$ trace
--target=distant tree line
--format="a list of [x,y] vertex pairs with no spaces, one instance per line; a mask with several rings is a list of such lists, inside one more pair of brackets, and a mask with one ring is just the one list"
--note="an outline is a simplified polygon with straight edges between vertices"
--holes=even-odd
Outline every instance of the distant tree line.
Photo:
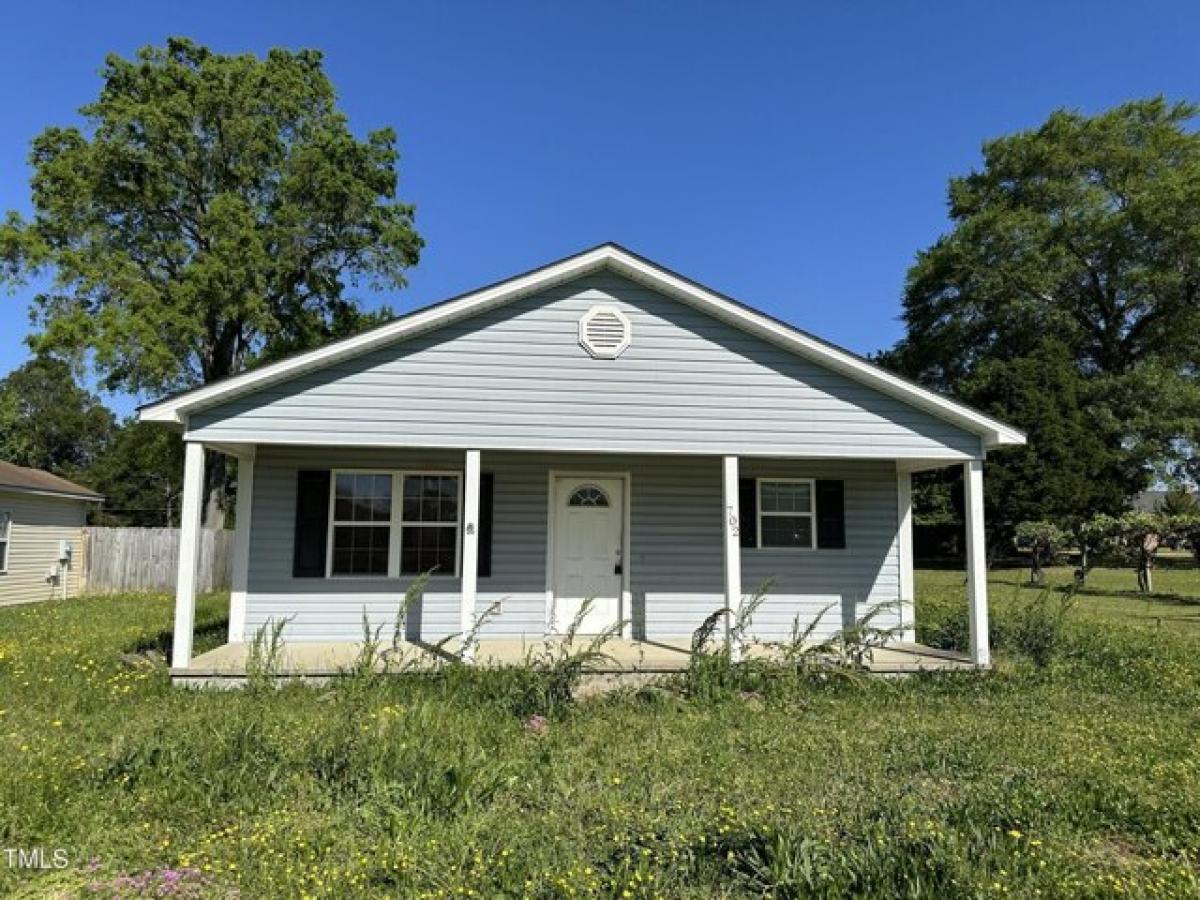
[[79,386],[71,367],[63,360],[37,356],[0,380],[0,459],[19,465],[46,470],[78,482],[106,496],[106,502],[92,513],[94,525],[165,526],[177,524],[182,483],[183,448],[180,436],[158,426],[141,424],[132,418],[120,423],[96,395]]

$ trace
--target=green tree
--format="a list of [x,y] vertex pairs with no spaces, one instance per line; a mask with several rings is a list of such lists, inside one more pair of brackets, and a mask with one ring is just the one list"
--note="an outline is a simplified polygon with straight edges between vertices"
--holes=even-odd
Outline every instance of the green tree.
[[1096,551],[1123,559],[1135,569],[1139,592],[1151,592],[1153,588],[1152,574],[1158,551],[1166,541],[1187,535],[1191,520],[1187,518],[1178,518],[1140,510],[1129,510],[1118,516],[1099,515],[1087,523],[1083,530],[1088,534],[1091,547]]
[[1044,567],[1051,565],[1067,544],[1067,533],[1053,523],[1045,521],[1033,521],[1019,523],[1014,531],[1018,546],[1028,550],[1030,558],[1030,584],[1044,585]]
[[1195,494],[1183,487],[1177,486],[1169,489],[1165,495],[1156,505],[1156,511],[1168,517],[1178,518],[1200,516],[1200,503]]
[[95,524],[149,527],[178,526],[183,473],[183,443],[179,435],[161,427],[130,419],[120,426],[105,451],[94,460],[86,472],[87,484],[106,497],[105,503],[94,514]]
[[[364,316],[347,287],[402,287],[405,270],[417,262],[422,242],[413,227],[413,207],[396,199],[398,151],[392,129],[376,130],[357,140],[338,108],[318,51],[273,49],[264,57],[217,54],[184,38],[173,38],[163,47],[145,47],[132,60],[110,55],[105,61],[99,98],[81,109],[87,127],[49,127],[32,142],[32,219],[10,212],[0,231],[1,272],[16,284],[40,271],[52,274],[51,287],[34,298],[32,345],[40,351],[80,357],[87,352],[107,387],[145,395],[195,387],[232,375],[257,362],[358,330],[378,317]],[[223,457],[210,461],[209,498],[225,480]]]
[[19,465],[42,469],[70,478],[77,478],[103,452],[110,441],[115,427],[114,417],[97,397],[77,384],[70,366],[61,360],[38,357],[27,362],[0,381],[0,459]]
[[[919,256],[907,280],[904,301],[905,337],[884,361],[922,382],[976,403],[1034,433],[1027,454],[997,455],[992,473],[1013,489],[1025,485],[1001,520],[1017,521],[1082,511],[1097,499],[1091,490],[1063,509],[1080,469],[1065,456],[1079,446],[1101,466],[1097,475],[1125,498],[1145,485],[1151,467],[1179,457],[1200,437],[1200,391],[1194,371],[1200,348],[1200,138],[1191,126],[1198,110],[1190,104],[1168,104],[1162,98],[1128,103],[1093,118],[1061,109],[1038,129],[987,142],[982,169],[951,180],[948,198],[952,230]],[[1068,382],[1061,363],[1048,357],[1048,340],[1060,345],[1077,379],[1074,390],[1083,415],[1061,429],[1077,437],[1091,435],[1085,446],[1053,437],[1050,419],[1069,410],[1048,396],[1036,403],[1028,390],[1009,390],[1005,382]],[[1074,470],[1058,484],[1064,461]],[[1013,377],[1002,373],[1010,365],[1023,370]],[[1035,499],[1041,495],[1055,508],[1044,509]]]
[[1019,522],[1048,520],[1065,527],[1101,512],[1117,514],[1123,510],[1130,485],[1143,486],[1147,473],[1114,442],[1111,434],[1097,428],[1092,413],[1088,382],[1080,375],[1066,346],[1055,339],[1046,339],[1026,356],[1010,360],[984,360],[963,381],[972,402],[992,414],[1018,423],[1028,434],[1026,446],[999,449],[989,454],[988,485],[985,498],[988,526],[1006,540]]

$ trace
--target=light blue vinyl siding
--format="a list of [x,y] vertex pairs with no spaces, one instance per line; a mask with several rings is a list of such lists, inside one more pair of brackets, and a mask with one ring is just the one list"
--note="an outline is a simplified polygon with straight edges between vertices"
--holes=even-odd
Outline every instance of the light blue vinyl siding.
[[[484,627],[484,636],[543,636],[546,611],[547,494],[550,470],[584,473],[631,473],[631,584],[635,635],[656,638],[688,636],[723,600],[721,467],[718,457],[605,454],[559,454],[483,451],[482,471],[494,473],[492,576],[479,579],[478,613],[499,599],[503,610]],[[270,619],[293,617],[283,632],[288,640],[355,640],[361,636],[363,614],[389,638],[407,580],[371,579],[292,579],[296,471],[309,468],[462,469],[463,454],[459,451],[260,447],[256,457],[247,608],[247,635]],[[847,547],[842,550],[795,551],[743,549],[743,589],[749,593],[771,578],[775,586],[755,618],[751,634],[768,639],[786,636],[798,616],[801,627],[832,603],[817,634],[828,635],[875,604],[896,603],[900,571],[896,540],[896,480],[894,464],[887,462],[743,459],[742,476],[839,478],[845,481]],[[458,631],[459,580],[435,576],[405,625],[408,637],[433,642]],[[897,615],[893,609],[876,621],[894,624]]]
[[[637,453],[766,455],[809,458],[960,459],[981,455],[979,437],[666,296],[611,273],[598,273],[232,400],[191,416],[189,437],[196,440],[303,444],[629,452]],[[577,342],[578,319],[596,303],[617,305],[632,322],[632,344],[617,360],[593,359]]]

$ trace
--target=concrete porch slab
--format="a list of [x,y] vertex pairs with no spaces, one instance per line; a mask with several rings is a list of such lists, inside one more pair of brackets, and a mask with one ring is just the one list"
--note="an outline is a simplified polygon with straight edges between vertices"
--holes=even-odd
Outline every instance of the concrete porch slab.
[[[654,640],[613,639],[602,647],[606,657],[591,668],[592,672],[610,674],[665,674],[686,670],[690,655],[690,638]],[[363,646],[358,642],[296,642],[283,645],[274,670],[280,678],[321,681],[343,675],[354,666]],[[891,675],[930,671],[970,670],[976,668],[967,656],[911,643],[900,643],[873,650],[865,667],[872,673]],[[187,685],[242,681],[245,677],[251,649],[249,643],[228,643],[196,656],[187,667],[171,669],[173,682]],[[519,665],[540,654],[552,653],[560,649],[561,639],[552,637],[543,639],[488,639],[479,642],[475,664],[486,668]],[[391,671],[426,671],[457,658],[459,643],[453,640],[443,645],[406,642],[390,658]],[[768,644],[752,644],[746,647],[746,658],[770,658],[779,654],[778,648]],[[577,639],[577,646],[586,646],[586,639]]]

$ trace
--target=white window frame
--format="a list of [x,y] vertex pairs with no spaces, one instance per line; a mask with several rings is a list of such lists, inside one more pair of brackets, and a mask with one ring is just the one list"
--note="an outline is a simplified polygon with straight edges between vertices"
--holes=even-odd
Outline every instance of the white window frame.
[[[402,577],[400,572],[403,528],[424,527],[450,527],[450,522],[408,522],[403,519],[403,485],[405,476],[446,476],[455,477],[457,484],[457,515],[453,526],[455,530],[455,559],[454,572],[449,577],[457,578],[461,575],[462,553],[462,531],[464,495],[464,473],[460,470],[408,470],[396,473],[397,480],[393,482],[393,490],[400,499],[399,509],[395,513],[398,530],[394,546],[396,553],[396,577]],[[414,577],[420,573],[406,573]]]
[[[464,477],[461,470],[408,469],[400,470],[378,467],[361,468],[339,468],[330,470],[330,478],[325,577],[329,579],[372,580],[400,579],[403,527],[450,527],[452,523],[427,523],[407,522],[403,521],[403,489],[405,476],[451,476],[456,478],[458,487],[458,516],[452,527],[456,529],[455,552],[455,568],[453,573],[435,573],[431,578],[458,578],[461,572]],[[334,526],[353,527],[385,526],[390,527],[388,549],[388,570],[386,575],[333,573]],[[391,478],[391,509],[388,522],[343,522],[335,519],[337,476],[342,475],[360,475],[387,476]]]
[[[816,478],[755,477],[757,521],[757,548],[775,551],[788,551],[809,552],[817,549],[817,511]],[[811,523],[810,534],[810,545],[797,547],[763,546],[763,517],[808,517]],[[764,483],[783,484],[805,484],[809,486],[810,495],[810,511],[806,513],[790,511],[764,511],[762,501],[762,487]]]
[[0,542],[3,546],[3,553],[0,557],[0,575],[8,574],[9,560],[11,553],[12,515],[11,511],[7,510],[0,510]]

